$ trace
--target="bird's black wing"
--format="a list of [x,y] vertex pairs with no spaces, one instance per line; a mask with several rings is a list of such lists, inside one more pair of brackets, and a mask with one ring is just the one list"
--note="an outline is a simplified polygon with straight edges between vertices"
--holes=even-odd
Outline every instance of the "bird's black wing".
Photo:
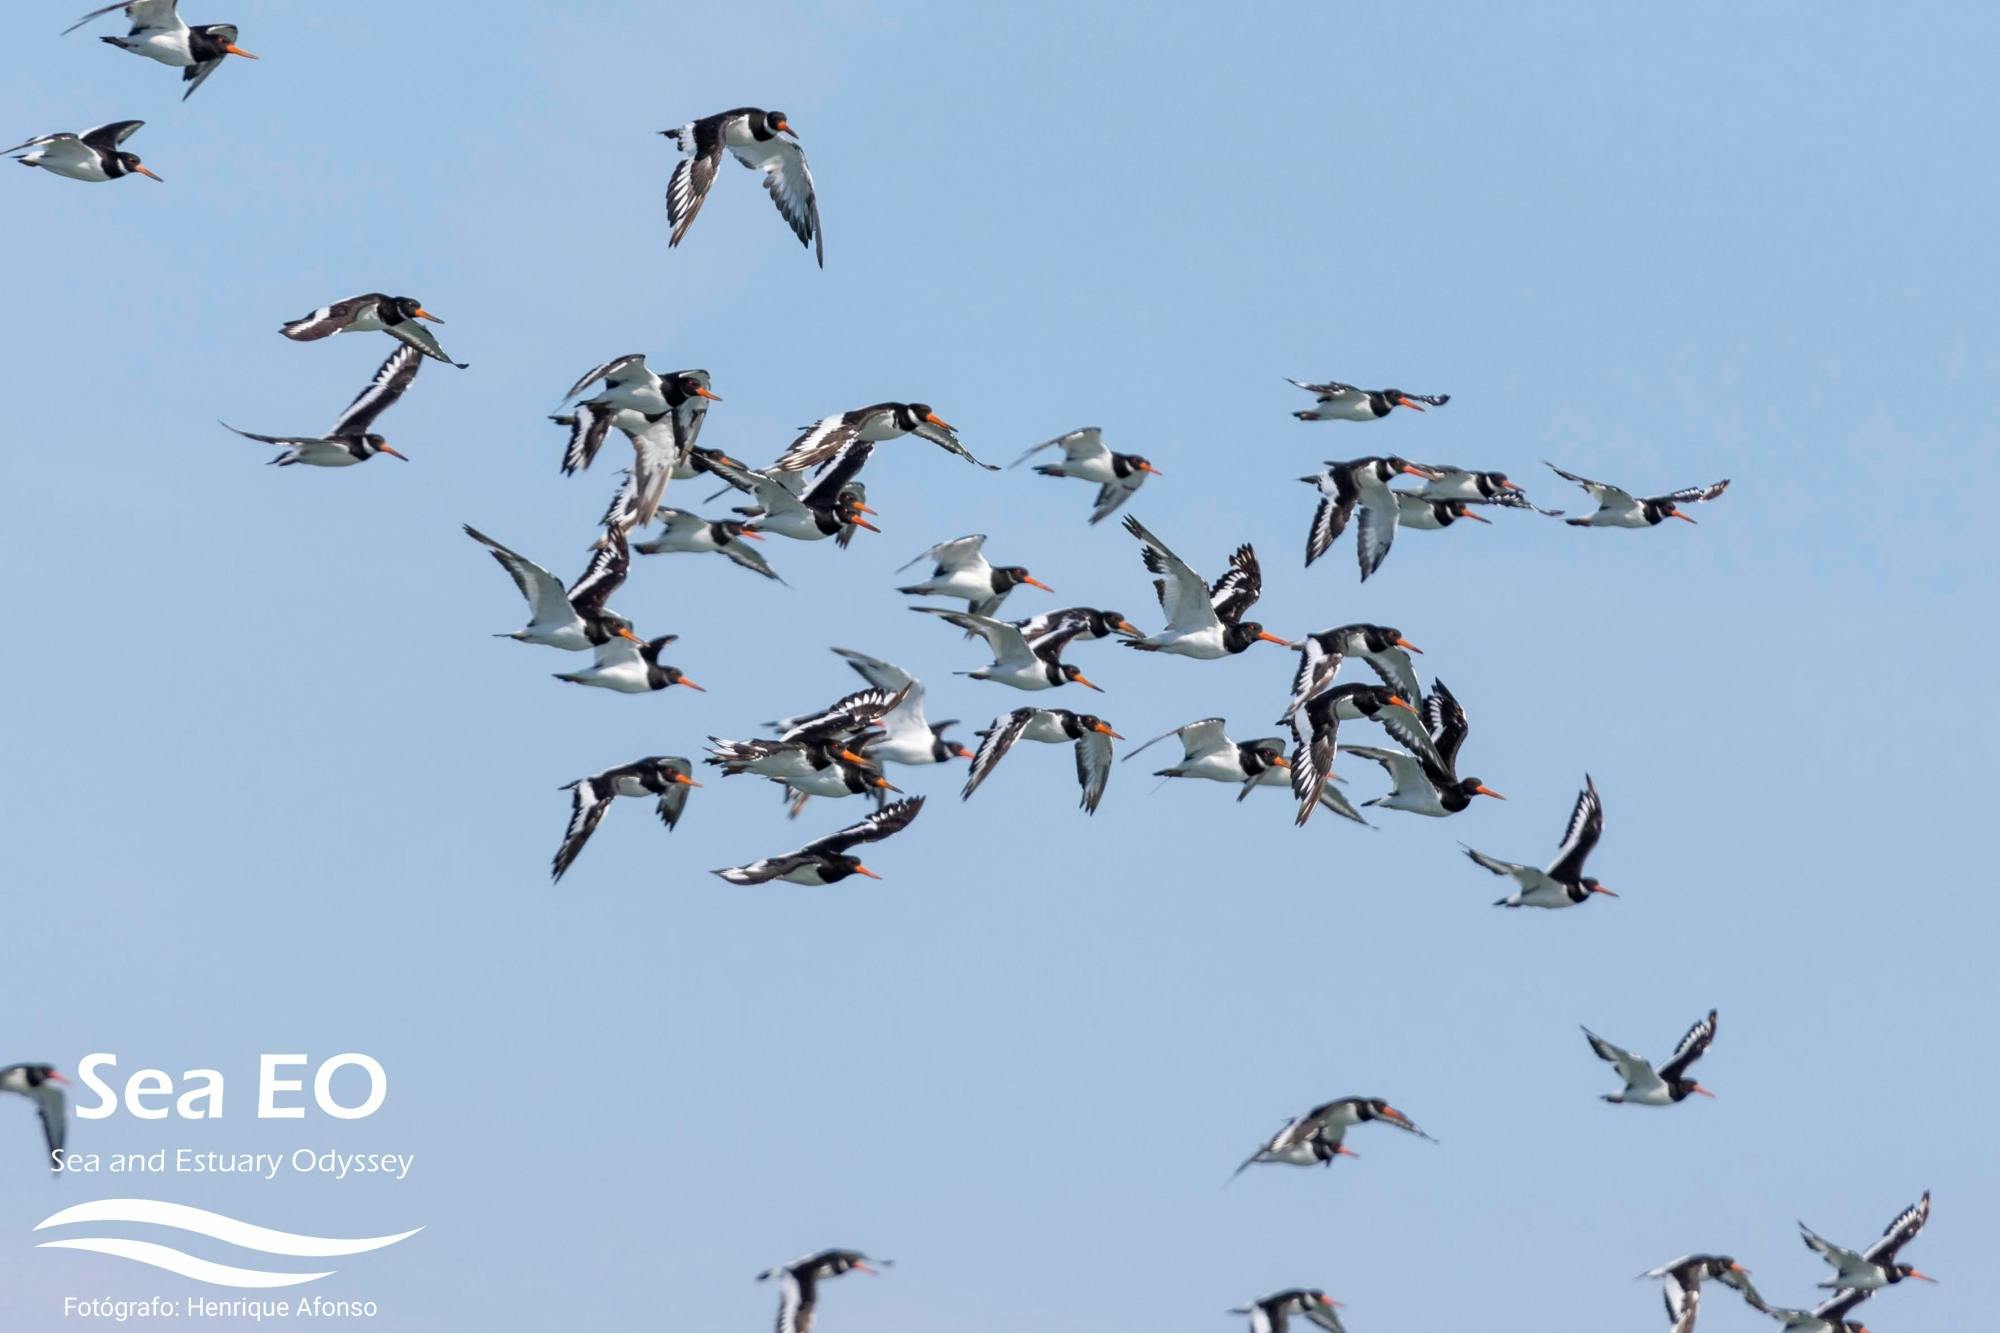
[[1927,1223],[1930,1207],[1930,1194],[1927,1190],[1920,1200],[1906,1209],[1893,1220],[1883,1235],[1862,1255],[1868,1262],[1886,1266],[1893,1264],[1900,1249],[1914,1239]]
[[1218,619],[1227,624],[1236,624],[1261,596],[1261,572],[1253,547],[1246,542],[1232,554],[1229,569],[1210,587],[1210,600]]
[[1586,786],[1579,794],[1567,827],[1558,857],[1546,873],[1557,880],[1574,881],[1580,878],[1586,861],[1601,837],[1603,829],[1603,812],[1600,798],[1592,778],[1586,774]]
[[568,599],[579,615],[587,617],[602,612],[608,599],[626,579],[631,564],[628,540],[623,532],[614,528],[607,530],[600,539],[589,565],[567,592]]
[[421,349],[406,343],[400,343],[378,369],[371,381],[346,408],[328,434],[332,437],[367,433],[376,419],[403,396],[416,376],[424,355]]
[[1443,681],[1434,679],[1432,691],[1423,704],[1425,723],[1440,757],[1451,772],[1456,773],[1459,751],[1469,730],[1469,723],[1464,710]]
[[1670,1060],[1657,1071],[1662,1081],[1670,1084],[1685,1076],[1691,1065],[1705,1053],[1715,1037],[1718,1013],[1712,1009],[1704,1018],[1696,1023],[1683,1038]]
[[900,831],[911,823],[921,811],[926,797],[915,796],[891,804],[848,827],[806,845],[801,851],[807,854],[840,854],[859,844],[882,840]]

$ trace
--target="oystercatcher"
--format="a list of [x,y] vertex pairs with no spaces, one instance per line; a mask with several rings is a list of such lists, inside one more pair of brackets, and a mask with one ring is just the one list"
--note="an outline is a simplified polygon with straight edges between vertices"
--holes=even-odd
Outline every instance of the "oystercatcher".
[[1564,470],[1544,461],[1556,474],[1577,484],[1598,503],[1599,508],[1589,516],[1564,520],[1571,526],[1592,527],[1642,528],[1655,526],[1671,517],[1694,524],[1694,519],[1679,510],[1678,505],[1707,502],[1723,494],[1730,484],[1729,478],[1707,486],[1688,488],[1657,497],[1637,498],[1618,487],[1590,480]]
[[956,758],[970,760],[975,756],[966,746],[945,740],[942,732],[956,724],[956,718],[934,723],[927,722],[924,709],[925,691],[923,684],[898,666],[850,649],[836,647],[831,650],[876,688],[900,699],[877,720],[881,732],[863,737],[857,744],[861,754],[870,760],[918,767]]
[[773,466],[780,471],[796,471],[821,466],[851,445],[876,443],[913,434],[987,470],[1000,470],[974,457],[957,439],[955,428],[941,418],[927,403],[884,402],[825,417],[804,429]]
[[876,513],[865,504],[860,484],[854,478],[866,456],[857,450],[819,474],[810,486],[797,491],[786,478],[798,476],[773,470],[752,470],[719,460],[711,461],[710,470],[734,487],[748,492],[755,502],[754,509],[737,511],[754,513],[759,531],[803,541],[816,541],[836,535],[844,547],[846,533],[856,526],[876,533],[881,530],[860,515]]
[[392,297],[381,293],[367,293],[322,306],[308,315],[280,326],[281,335],[295,341],[317,341],[340,333],[382,331],[434,359],[461,369],[468,365],[452,360],[420,321],[445,322],[425,309],[417,298],[405,296]]
[[1229,570],[1211,587],[1134,516],[1128,515],[1123,524],[1125,530],[1143,543],[1143,564],[1155,577],[1155,593],[1168,624],[1159,634],[1125,640],[1125,647],[1211,660],[1243,652],[1249,645],[1259,640],[1289,647],[1288,641],[1265,631],[1259,623],[1240,619],[1261,596],[1261,572],[1252,546],[1243,543],[1232,555]]
[[1586,774],[1586,786],[1579,794],[1556,859],[1544,870],[1492,858],[1469,847],[1463,848],[1470,859],[1495,874],[1512,877],[1516,890],[1496,902],[1495,906],[1557,909],[1580,905],[1593,895],[1618,896],[1593,877],[1581,874],[1585,863],[1603,832],[1603,809],[1593,778]]
[[656,813],[670,831],[678,824],[692,788],[702,785],[693,778],[690,760],[679,756],[651,756],[572,782],[563,788],[572,794],[572,811],[564,837],[552,862],[551,881],[560,881],[606,814],[614,797],[656,797]]
[[1285,723],[1312,696],[1321,692],[1333,682],[1346,657],[1355,656],[1367,664],[1385,685],[1412,703],[1422,698],[1422,691],[1409,653],[1422,651],[1395,628],[1371,624],[1350,624],[1311,634],[1291,646],[1300,651],[1301,659],[1293,683],[1291,700],[1279,723]]
[[620,635],[594,646],[595,660],[591,666],[577,672],[555,673],[555,678],[566,682],[636,694],[657,691],[678,685],[701,691],[705,689],[686,677],[678,668],[661,664],[658,657],[664,646],[676,640],[678,635],[667,635],[643,641],[633,636]]
[[1305,562],[1308,567],[1329,549],[1358,510],[1356,549],[1362,582],[1380,567],[1392,544],[1402,507],[1387,482],[1399,473],[1429,479],[1429,470],[1396,456],[1326,462],[1326,472],[1299,480],[1316,488],[1321,496],[1308,537]]
[[1316,402],[1313,408],[1292,413],[1296,418],[1305,421],[1343,420],[1364,422],[1378,420],[1400,407],[1423,412],[1426,406],[1441,407],[1450,401],[1450,395],[1410,395],[1398,389],[1364,390],[1341,382],[1310,383],[1287,379],[1295,386],[1315,395]]
[[1087,427],[1071,431],[1028,449],[1009,466],[1016,467],[1041,451],[1060,445],[1066,455],[1061,463],[1038,465],[1035,470],[1039,475],[1081,479],[1097,484],[1099,489],[1089,521],[1093,526],[1114,512],[1139,489],[1149,475],[1160,475],[1159,470],[1141,455],[1112,452],[1103,442],[1101,427]]
[[1835,1277],[1819,1284],[1822,1288],[1872,1292],[1912,1277],[1930,1283],[1937,1280],[1896,1259],[1899,1251],[1914,1239],[1927,1223],[1931,1201],[1928,1190],[1918,1202],[1909,1206],[1892,1221],[1882,1236],[1865,1251],[1856,1252],[1831,1244],[1800,1221],[1803,1243],[1835,1268]]
[[1809,1310],[1772,1307],[1759,1298],[1746,1294],[1746,1303],[1784,1325],[1785,1333],[1869,1333],[1862,1323],[1845,1318],[1853,1309],[1874,1295],[1870,1290],[1850,1290],[1839,1293]]
[[765,187],[778,211],[803,245],[814,246],[818,265],[824,267],[823,237],[812,176],[800,145],[783,112],[744,107],[717,113],[659,133],[673,140],[686,156],[675,165],[666,196],[671,229],[670,248],[681,244],[714,183],[725,149],[746,167],[762,172]]
[[1291,1120],[1237,1168],[1231,1179],[1256,1164],[1327,1165],[1337,1156],[1357,1156],[1342,1143],[1346,1131],[1365,1122],[1380,1121],[1430,1141],[1436,1142],[1407,1116],[1382,1099],[1349,1096],[1324,1103]]
[[1436,681],[1422,708],[1426,728],[1436,755],[1342,745],[1340,750],[1381,764],[1393,782],[1389,794],[1362,803],[1442,818],[1466,809],[1474,795],[1505,799],[1500,793],[1484,786],[1478,778],[1456,776],[1457,755],[1469,730],[1469,722],[1462,706],[1441,679]]
[[302,464],[320,467],[345,467],[364,462],[381,453],[409,460],[386,442],[385,437],[369,430],[377,418],[400,399],[414,380],[423,361],[420,352],[408,344],[395,349],[376,372],[369,385],[362,390],[323,437],[278,437],[243,431],[224,422],[219,423],[240,436],[282,448],[284,452],[269,461],[280,466]]
[[486,548],[513,579],[530,608],[530,621],[522,629],[495,636],[572,651],[589,650],[617,637],[638,643],[629,619],[608,609],[605,602],[624,582],[629,569],[629,551],[622,535],[596,548],[589,566],[567,590],[549,571],[466,524],[463,531]]
[[1044,640],[1060,635],[1065,642],[1072,639],[1086,641],[1101,639],[1117,635],[1136,638],[1144,636],[1118,611],[1081,607],[1075,607],[1043,614],[1012,622],[1031,647],[1039,647]]
[[886,838],[906,827],[920,813],[925,797],[917,796],[890,804],[857,823],[786,854],[765,858],[744,866],[716,870],[715,874],[734,884],[753,885],[780,879],[802,885],[830,885],[857,873],[875,879],[882,878],[864,865],[849,851],[854,846]]
[[1671,1325],[1671,1333],[1692,1333],[1699,1307],[1700,1287],[1704,1281],[1717,1280],[1737,1290],[1753,1303],[1759,1299],[1747,1271],[1733,1257],[1695,1254],[1683,1257],[1639,1275],[1643,1278],[1662,1280],[1663,1297]]
[[1062,650],[1075,635],[1073,631],[1057,630],[1045,634],[1031,644],[1019,626],[975,615],[934,607],[911,607],[911,611],[930,614],[984,639],[994,659],[990,665],[959,673],[973,679],[991,681],[1034,692],[1073,682],[1102,693],[1102,688],[1087,678],[1076,666],[1059,661]]
[[1373,720],[1383,725],[1390,735],[1415,753],[1423,756],[1432,744],[1413,705],[1385,685],[1352,683],[1335,687],[1311,698],[1290,720],[1295,743],[1290,762],[1290,786],[1298,804],[1295,822],[1302,827],[1321,803],[1329,781],[1333,778],[1339,723],[1344,720]]
[[814,1323],[820,1281],[856,1271],[875,1275],[878,1270],[869,1264],[876,1263],[885,1268],[894,1265],[892,1260],[871,1260],[860,1251],[834,1249],[801,1258],[759,1274],[757,1281],[774,1280],[780,1284],[781,1299],[775,1333],[811,1333]]
[[1251,1333],[1287,1333],[1290,1315],[1299,1314],[1309,1322],[1332,1333],[1344,1333],[1344,1327],[1336,1311],[1342,1305],[1317,1289],[1288,1289],[1231,1309],[1228,1313],[1249,1316]]
[[0,1067],[0,1091],[23,1095],[35,1103],[43,1128],[50,1171],[60,1171],[59,1154],[66,1144],[67,1124],[66,1099],[61,1087],[69,1081],[51,1065],[40,1063],[25,1063]]
[[1016,742],[1022,739],[1054,744],[1074,743],[1077,776],[1081,789],[1080,807],[1089,813],[1095,813],[1108,780],[1112,753],[1111,740],[1124,738],[1101,718],[1068,710],[1023,707],[997,718],[979,734],[982,738],[961,797],[968,800]]
[[1670,1059],[1656,1071],[1651,1063],[1583,1029],[1592,1049],[1602,1060],[1614,1064],[1625,1086],[1619,1093],[1603,1095],[1603,1100],[1612,1103],[1660,1107],[1678,1103],[1697,1093],[1711,1098],[1714,1094],[1686,1075],[1689,1069],[1707,1050],[1715,1037],[1717,1014],[1713,1009],[1687,1032]]
[[[740,566],[773,580],[783,582],[760,552],[746,543],[764,540],[753,523],[738,519],[708,520],[686,510],[668,507],[659,510],[656,516],[661,524],[660,536],[632,547],[645,556],[678,553],[721,554]],[[614,525],[606,531],[617,531]]]
[[106,123],[79,133],[63,132],[40,136],[0,151],[0,155],[31,149],[14,160],[26,166],[39,167],[61,176],[86,182],[99,183],[136,173],[160,181],[156,173],[142,165],[138,155],[120,150],[119,146],[146,123],[140,119]]
[[1023,584],[1053,593],[1053,588],[1033,577],[1024,566],[993,566],[982,553],[986,535],[976,534],[937,544],[897,569],[896,573],[928,558],[935,564],[931,576],[922,582],[897,589],[903,595],[942,597],[965,599],[970,614],[991,618],[1014,588]]
[[177,0],[120,0],[88,13],[64,31],[64,35],[103,15],[122,10],[133,26],[125,37],[103,36],[100,41],[172,67],[183,68],[184,102],[229,55],[256,60],[257,56],[235,45],[240,32],[234,23],[189,25],[177,14]]

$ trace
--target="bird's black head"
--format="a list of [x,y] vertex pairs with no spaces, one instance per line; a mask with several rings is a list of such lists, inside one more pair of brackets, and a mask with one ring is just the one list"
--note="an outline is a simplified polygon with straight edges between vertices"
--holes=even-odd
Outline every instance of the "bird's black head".
[[906,431],[914,431],[918,426],[926,424],[948,432],[955,432],[955,428],[940,417],[929,404],[915,401],[900,405],[897,412],[898,425]]
[[[836,883],[856,874],[875,879],[882,878],[863,865],[859,858],[846,853],[831,853],[826,856],[821,868],[821,878],[828,883]],[[852,1263],[846,1263],[842,1266],[828,1269],[833,1274],[844,1273],[856,1265]]]
[[855,526],[879,533],[879,529],[862,515],[875,512],[865,504],[859,492],[851,489],[843,489],[835,500],[834,513],[841,526]]
[[1691,1078],[1683,1076],[1673,1079],[1669,1085],[1669,1092],[1673,1101],[1677,1103],[1692,1095],[1698,1094],[1708,1097],[1713,1097],[1713,1093]]
[[1248,754],[1256,763],[1256,771],[1260,772],[1273,767],[1289,768],[1290,764],[1282,741],[1275,737],[1248,743]]
[[[705,693],[705,688],[692,681],[679,668],[668,665],[659,665],[658,669],[664,684],[662,688],[679,685]],[[643,655],[657,664],[658,653],[666,640],[655,640],[647,645],[642,651]]]
[[1496,471],[1478,473],[1477,482],[1482,494],[1489,496],[1505,491],[1517,491],[1521,488],[1511,482],[1505,473]]
[[1589,876],[1583,876],[1577,882],[1585,890],[1587,895],[1600,895],[1616,897],[1616,893],[1603,886],[1597,878]]
[[1899,1263],[1891,1266],[1888,1271],[1888,1280],[1891,1284],[1910,1278],[1914,1278],[1928,1282],[1937,1282],[1935,1279],[1917,1270],[1911,1265],[1904,1263]]
[[1162,475],[1159,470],[1144,457],[1136,454],[1116,454],[1114,458],[1114,469],[1121,477],[1136,473]]
[[29,1088],[37,1088],[49,1083],[67,1084],[68,1080],[53,1066],[45,1063],[32,1063],[20,1066],[19,1071]]
[[1048,586],[1032,576],[1024,566],[1004,566],[994,568],[996,592],[1024,584],[1053,592]]
[[1074,715],[1076,725],[1080,734],[1101,734],[1116,739],[1124,739],[1105,721],[1096,715],[1082,713]]
[[716,521],[714,526],[726,540],[735,540],[744,537],[746,533],[754,533],[750,522],[746,520],[725,519]]
[[162,179],[149,169],[142,165],[140,157],[135,153],[121,151],[115,154],[114,159],[119,169],[111,174],[118,175],[141,174],[157,181]]
[[761,118],[753,124],[753,133],[760,138],[769,138],[781,133],[794,133],[784,112],[776,110],[768,110],[761,113]]
[[1087,678],[1079,668],[1073,664],[1064,663],[1058,665],[1057,670],[1062,679],[1070,683],[1080,684],[1092,690],[1102,692],[1101,688]]
[[1385,481],[1399,475],[1408,475],[1426,479],[1431,479],[1431,472],[1401,457],[1392,455],[1378,460],[1378,466]]
[[1140,632],[1119,612],[1109,609],[1092,611],[1091,616],[1094,637],[1102,638],[1114,633],[1131,637],[1142,637]]
[[388,444],[385,437],[376,433],[369,433],[362,436],[362,442],[367,455],[386,454],[407,461],[407,457]]
[[1400,630],[1394,627],[1377,625],[1362,626],[1360,637],[1367,651],[1373,653],[1381,653],[1394,646],[1410,651],[1421,651],[1406,639]]
[[1237,624],[1224,626],[1223,645],[1228,653],[1234,654],[1243,652],[1252,644],[1261,640],[1289,647],[1288,641],[1266,632],[1259,622],[1245,621]]
[[699,398],[711,401],[721,401],[720,397],[711,391],[701,377],[690,373],[680,373],[668,377],[663,383],[663,396],[675,407],[695,398]]
[[240,33],[238,26],[230,23],[190,26],[190,52],[201,59],[218,59],[225,55],[232,55],[255,60],[255,55],[234,45]]
[[1473,796],[1481,795],[1499,799],[1505,799],[1501,794],[1488,788],[1476,777],[1461,778],[1457,785],[1457,790],[1468,799]]

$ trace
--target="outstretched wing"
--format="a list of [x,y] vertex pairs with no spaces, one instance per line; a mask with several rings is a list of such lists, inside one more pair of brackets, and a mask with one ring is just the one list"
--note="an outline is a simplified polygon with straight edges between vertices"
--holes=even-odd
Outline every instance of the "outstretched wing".
[[572,811],[563,840],[552,861],[551,874],[552,881],[559,881],[573,863],[607,812],[615,795],[615,790],[608,782],[600,789],[597,778],[586,778],[568,785],[572,795]]
[[608,599],[625,580],[629,572],[630,558],[628,540],[623,532],[615,528],[607,530],[599,542],[588,567],[567,592],[567,601],[581,616],[601,613]]
[[973,534],[934,545],[897,569],[896,573],[926,559],[933,561],[939,573],[949,573],[970,565],[980,558],[983,545],[987,539],[984,534]]
[[1082,792],[1079,806],[1089,813],[1095,813],[1107,783],[1112,762],[1113,748],[1111,739],[1102,733],[1091,731],[1080,736],[1074,745],[1078,779]]
[[884,839],[906,828],[920,812],[926,797],[915,796],[888,805],[853,825],[808,844],[801,850],[807,853],[843,853],[853,846]]
[[1210,600],[1216,616],[1226,624],[1236,624],[1261,596],[1261,572],[1253,547],[1246,542],[1232,554],[1229,569],[1210,588]]
[[1018,739],[1038,711],[1031,707],[1024,707],[994,720],[982,734],[982,739],[971,765],[966,783],[962,792],[962,799],[969,799]]
[[872,725],[903,701],[904,693],[871,687],[850,693],[819,712],[788,719],[789,725],[780,736],[781,742],[813,741],[845,737]]
[[1219,620],[1207,586],[1202,577],[1171,551],[1134,516],[1128,515],[1123,524],[1125,530],[1144,544],[1142,558],[1146,569],[1156,576],[1155,591],[1170,629],[1189,633],[1217,625]]
[[1600,507],[1620,507],[1638,503],[1629,493],[1618,487],[1589,479],[1562,469],[1544,459],[1546,465],[1559,476],[1579,486],[1599,502]]
[[1894,1263],[1900,1249],[1914,1239],[1927,1223],[1931,1202],[1930,1194],[1927,1190],[1920,1200],[1906,1209],[1894,1219],[1885,1232],[1863,1255],[1868,1262],[1885,1266]]
[[801,145],[781,133],[769,141],[732,149],[735,155],[745,166],[762,171],[764,185],[778,211],[803,244],[814,246],[819,267],[824,267],[823,238],[813,181]]
[[1654,502],[1667,501],[1679,504],[1707,502],[1723,494],[1730,485],[1730,479],[1726,479],[1706,486],[1686,488],[1671,493],[1662,497],[1654,497]]
[[378,294],[369,293],[335,302],[314,311],[309,315],[282,325],[280,331],[285,337],[297,341],[313,341],[322,339],[342,331],[350,325],[364,307],[373,305],[380,299]]
[[1600,798],[1593,779],[1587,774],[1585,788],[1579,794],[1556,859],[1549,867],[1547,873],[1555,879],[1573,881],[1580,878],[1585,862],[1602,835],[1603,813]]
[[[501,566],[510,574],[531,609],[531,622],[552,624],[561,623],[575,614],[563,587],[550,572],[468,525],[463,525],[466,534],[487,548]],[[593,561],[593,568],[605,556],[601,551]]]
[[911,690],[920,695],[922,687],[908,672],[893,664],[854,650],[836,647],[830,650],[844,660],[871,685],[880,690],[892,692]]
[[1592,1049],[1600,1059],[1613,1064],[1628,1085],[1639,1085],[1658,1078],[1648,1061],[1596,1035],[1586,1028],[1584,1032]]
[[916,612],[934,615],[960,628],[982,636],[998,665],[1024,666],[1039,655],[1045,660],[1056,660],[1062,648],[1074,634],[1055,634],[1044,636],[1031,648],[1021,630],[1014,625],[987,617],[936,607],[921,606],[909,608]]
[[710,117],[662,133],[676,142],[688,155],[676,164],[667,192],[667,208],[672,229],[670,247],[679,245],[699,212],[714,182],[720,164],[723,147],[721,117]]
[[608,388],[615,388],[649,377],[643,352],[616,357],[589,370],[576,381],[564,394],[561,403],[567,403],[580,395],[590,385],[600,380],[606,381]]
[[1424,721],[1439,756],[1450,773],[1456,773],[1458,754],[1469,730],[1469,722],[1463,708],[1442,680],[1434,679],[1432,692],[1424,701]]
[[328,433],[330,437],[368,433],[376,418],[400,399],[413,381],[422,363],[423,351],[409,344],[400,343],[378,369],[371,381],[347,407]]
[[1660,1068],[1659,1073],[1663,1081],[1670,1083],[1685,1076],[1690,1066],[1706,1052],[1715,1037],[1718,1012],[1712,1009],[1688,1031],[1667,1063]]

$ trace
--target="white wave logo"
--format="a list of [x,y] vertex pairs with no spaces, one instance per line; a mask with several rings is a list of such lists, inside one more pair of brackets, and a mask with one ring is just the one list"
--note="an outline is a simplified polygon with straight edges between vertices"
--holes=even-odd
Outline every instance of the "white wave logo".
[[[65,1208],[36,1225],[36,1231],[82,1223],[144,1224],[198,1235],[271,1256],[320,1259],[351,1256],[385,1248],[417,1235],[422,1227],[391,1236],[345,1239],[309,1236],[266,1228],[191,1206],[141,1199],[104,1199]],[[332,1276],[334,1271],[298,1273],[239,1267],[205,1260],[160,1243],[109,1237],[82,1237],[44,1242],[38,1248],[79,1250],[128,1259],[207,1284],[246,1289],[268,1289],[300,1285]]]

